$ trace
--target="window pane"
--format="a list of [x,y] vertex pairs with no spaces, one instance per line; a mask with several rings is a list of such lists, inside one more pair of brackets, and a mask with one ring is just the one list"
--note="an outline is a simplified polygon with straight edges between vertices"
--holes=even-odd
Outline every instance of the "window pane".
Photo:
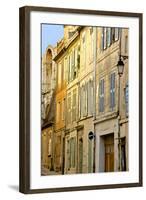
[[106,28],[104,28],[104,49],[106,49],[106,40],[107,34],[106,36],[107,31],[106,33]]
[[115,28],[115,41],[119,39],[119,29],[117,28]]
[[105,49],[104,48],[104,28],[101,28],[101,50]]
[[110,46],[111,42],[111,28],[107,28],[107,46]]

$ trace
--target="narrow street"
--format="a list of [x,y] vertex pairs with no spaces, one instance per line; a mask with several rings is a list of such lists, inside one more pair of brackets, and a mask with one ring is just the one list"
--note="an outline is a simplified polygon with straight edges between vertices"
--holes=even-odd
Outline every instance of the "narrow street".
[[50,170],[42,166],[41,169],[41,174],[42,176],[55,175],[61,175],[61,173],[53,171],[48,171]]

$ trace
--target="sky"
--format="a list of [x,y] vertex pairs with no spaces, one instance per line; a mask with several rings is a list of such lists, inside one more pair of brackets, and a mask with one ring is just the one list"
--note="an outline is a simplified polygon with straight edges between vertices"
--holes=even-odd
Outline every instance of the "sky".
[[55,46],[58,40],[59,40],[63,37],[64,33],[63,25],[54,25],[46,24],[42,24],[42,55],[43,55],[48,45],[50,45]]

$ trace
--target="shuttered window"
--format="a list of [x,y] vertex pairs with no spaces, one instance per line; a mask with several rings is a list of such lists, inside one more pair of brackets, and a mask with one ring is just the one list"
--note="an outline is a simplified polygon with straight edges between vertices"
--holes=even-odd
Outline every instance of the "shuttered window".
[[71,93],[68,94],[67,105],[67,113],[68,111],[67,117],[68,115],[67,120],[68,124],[72,123],[71,122]]
[[93,55],[94,45],[94,40],[93,31],[93,27],[91,27],[90,30],[90,47],[91,45],[90,54],[90,59],[93,59]]
[[107,31],[105,27],[104,28],[104,49],[106,49],[107,45],[106,36],[107,38]]
[[111,43],[111,28],[108,27],[107,30],[107,46],[109,47]]
[[82,104],[83,102],[83,116],[86,116],[86,105],[87,101],[85,100],[87,100],[86,95],[86,85],[84,85],[83,90],[83,95],[82,102],[83,100]]
[[115,73],[112,73],[110,76],[110,109],[111,107],[112,111],[115,106]]
[[99,86],[99,112],[104,112],[104,79],[102,79],[101,81],[100,79]]
[[76,121],[76,106],[77,108],[76,103],[76,89],[73,90],[72,101],[72,121]]
[[129,90],[128,83],[126,84],[125,93],[125,99],[126,111],[126,115],[128,118],[129,108]]
[[116,42],[119,38],[119,28],[115,28],[115,40]]
[[88,115],[92,115],[93,113],[93,81],[89,81],[88,83],[88,87],[87,90],[88,88],[87,93],[87,105]]
[[65,118],[65,99],[63,99],[62,104],[62,120],[66,119]]
[[85,42],[86,44],[85,38],[85,34],[82,39],[82,43],[83,53],[83,64],[84,66],[82,67],[85,67],[86,55],[86,46]]
[[105,49],[104,48],[104,28],[101,28],[101,44],[100,42],[101,46],[101,50]]

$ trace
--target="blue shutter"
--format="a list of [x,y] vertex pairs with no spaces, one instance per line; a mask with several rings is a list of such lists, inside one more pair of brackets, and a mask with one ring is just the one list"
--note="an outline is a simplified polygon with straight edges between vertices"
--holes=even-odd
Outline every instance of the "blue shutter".
[[125,93],[125,97],[126,111],[126,116],[128,116],[129,108],[129,89],[128,84],[126,84]]
[[115,105],[115,73],[113,73],[112,75],[111,73],[110,80],[110,107],[113,109]]

